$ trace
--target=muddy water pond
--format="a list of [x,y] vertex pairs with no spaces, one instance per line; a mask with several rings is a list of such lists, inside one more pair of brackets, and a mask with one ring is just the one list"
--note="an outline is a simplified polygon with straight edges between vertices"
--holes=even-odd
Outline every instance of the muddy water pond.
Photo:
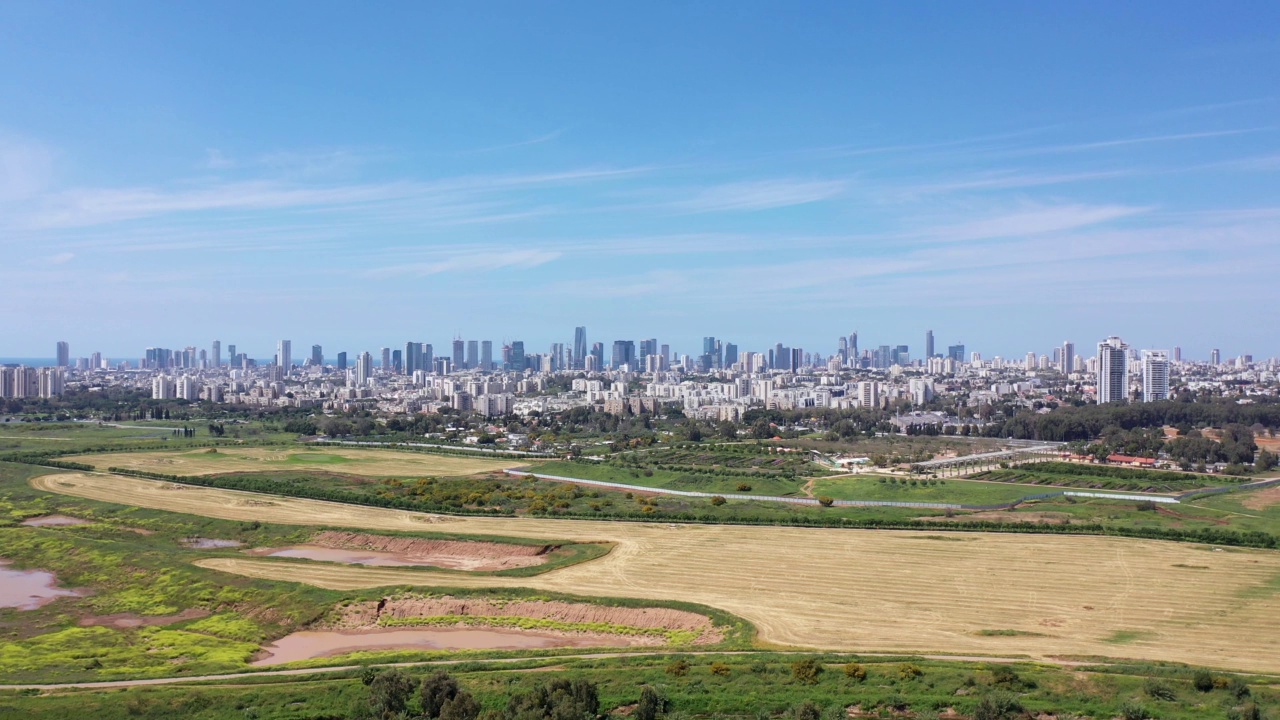
[[499,629],[443,628],[414,628],[410,629],[388,629],[321,631],[303,631],[290,634],[264,647],[264,655],[251,664],[258,666],[275,665],[300,660],[333,656],[362,651],[417,650],[505,649],[625,646],[630,643],[625,636],[559,636],[552,633]]
[[51,573],[39,570],[17,570],[8,567],[8,562],[0,559],[0,608],[15,608],[19,610],[33,610],[64,596],[81,596],[78,591],[57,587],[56,577]]
[[428,559],[414,559],[399,553],[383,551],[358,549],[343,549],[304,544],[278,548],[258,548],[246,552],[252,555],[259,556],[306,559],[319,561],[389,567],[452,566],[448,563],[434,562]]
[[29,527],[52,527],[71,526],[89,524],[91,521],[80,518],[63,515],[49,515],[34,517],[22,521],[21,525]]

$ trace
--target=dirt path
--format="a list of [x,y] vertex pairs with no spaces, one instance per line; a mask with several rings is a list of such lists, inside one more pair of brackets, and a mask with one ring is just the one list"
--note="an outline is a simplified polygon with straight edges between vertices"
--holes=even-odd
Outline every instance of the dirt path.
[[[338,673],[363,669],[367,667],[395,668],[435,666],[481,663],[506,664],[590,659],[589,660],[671,655],[694,656],[712,655],[717,656],[751,655],[769,651],[715,651],[679,653],[668,650],[656,651],[596,653],[535,657],[501,658],[486,660],[466,659],[407,662],[370,665],[350,665],[223,674],[198,676],[111,681],[44,684],[20,684],[0,685],[0,691],[23,690],[106,689],[146,686],[210,682],[258,677],[282,677]],[[908,657],[947,662],[978,662],[1003,664],[1033,662],[1061,667],[1106,666],[1107,662],[1090,662],[1053,659],[1037,659],[1023,656],[1015,657],[1004,657],[969,655],[924,655],[897,653],[849,653],[858,657]],[[812,652],[785,651],[768,653],[776,655],[812,655]]]

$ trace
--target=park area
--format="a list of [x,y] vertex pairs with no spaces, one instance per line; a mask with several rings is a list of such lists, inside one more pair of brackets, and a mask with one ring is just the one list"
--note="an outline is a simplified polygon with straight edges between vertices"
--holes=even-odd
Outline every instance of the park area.
[[175,452],[143,452],[69,456],[64,459],[100,468],[117,467],[129,470],[180,476],[279,471],[305,471],[332,472],[369,477],[420,477],[440,475],[468,475],[519,466],[522,462],[514,460],[392,450],[328,447],[311,449],[292,447],[214,447]]

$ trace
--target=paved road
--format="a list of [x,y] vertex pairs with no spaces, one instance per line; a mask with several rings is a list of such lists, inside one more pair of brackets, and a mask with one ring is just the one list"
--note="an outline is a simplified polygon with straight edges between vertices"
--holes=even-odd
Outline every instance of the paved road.
[[388,668],[401,667],[445,666],[479,662],[499,664],[511,664],[527,662],[548,662],[581,659],[604,659],[668,655],[701,656],[745,655],[762,653],[784,655],[844,654],[861,657],[908,657],[935,661],[1007,663],[1034,662],[1062,667],[1106,665],[1106,662],[1090,662],[1022,657],[1006,657],[963,655],[923,655],[907,653],[825,653],[818,651],[710,651],[684,652],[669,649],[660,651],[599,653],[478,660],[474,658],[380,664],[371,666],[351,665],[298,669],[274,670],[199,676],[110,681],[45,684],[22,684],[0,685],[0,690],[112,689],[129,687],[209,682],[259,677],[282,677],[337,673],[372,667]]

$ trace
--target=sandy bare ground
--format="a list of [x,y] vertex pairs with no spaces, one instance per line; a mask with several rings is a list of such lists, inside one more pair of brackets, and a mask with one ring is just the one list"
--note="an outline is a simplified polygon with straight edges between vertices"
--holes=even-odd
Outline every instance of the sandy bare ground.
[[[475,458],[389,450],[327,447],[313,449],[236,447],[230,448],[218,447],[216,454],[204,449],[175,452],[110,453],[67,457],[72,461],[84,463],[103,470],[110,467],[178,475],[192,475],[279,470],[308,470],[374,477],[458,476],[505,469],[529,463],[525,460]],[[348,462],[331,462],[332,457],[342,458]]]
[[1241,501],[1241,505],[1248,509],[1261,511],[1280,503],[1280,486],[1274,486],[1245,494]]
[[[434,540],[421,538],[340,531],[323,531],[311,537],[309,544],[321,548],[385,553],[404,563],[472,571],[495,571],[540,565],[546,562],[548,553],[555,545],[530,545],[477,541]],[[249,551],[250,555],[269,555],[271,548],[265,548],[258,551]]]
[[[1024,654],[1040,658],[1075,655],[1139,658],[1266,672],[1280,671],[1280,597],[1272,584],[1280,572],[1280,552],[1247,550],[1221,551],[1189,544],[1100,537],[964,533],[965,542],[936,541],[945,531],[917,532],[681,525],[529,519],[439,517],[409,512],[185,486],[100,474],[58,474],[32,479],[38,489],[107,501],[236,520],[266,520],[288,524],[345,526],[373,530],[414,530],[445,521],[450,531],[547,539],[615,542],[615,550],[603,558],[529,578],[473,577],[427,571],[295,563],[244,558],[210,558],[200,565],[262,578],[287,579],[337,589],[402,585],[480,587],[518,586],[587,595],[686,600],[718,607],[753,621],[765,643],[836,650],[942,652],[961,654]],[[1007,630],[1041,633],[1045,637],[977,635],[980,630]],[[1119,645],[1105,641],[1120,631],[1139,639]]]

